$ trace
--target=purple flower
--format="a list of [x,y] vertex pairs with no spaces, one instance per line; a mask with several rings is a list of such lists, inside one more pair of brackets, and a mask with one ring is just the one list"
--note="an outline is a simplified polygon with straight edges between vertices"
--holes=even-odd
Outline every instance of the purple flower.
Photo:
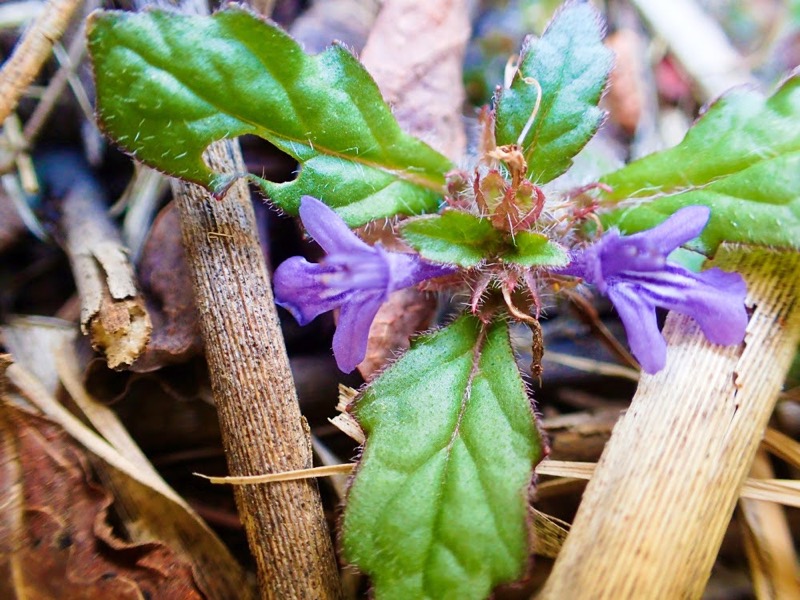
[[365,357],[370,327],[379,309],[391,292],[408,287],[427,279],[451,273],[453,268],[427,263],[416,255],[386,251],[380,244],[370,246],[356,236],[334,211],[312,196],[302,196],[299,212],[303,223],[309,233],[328,254],[319,264],[313,264],[298,256],[292,257],[280,265],[274,274],[275,302],[290,311],[301,326],[323,313],[340,307],[339,321],[333,339],[333,348],[338,367],[344,372],[351,372]]
[[610,230],[597,242],[573,254],[573,262],[559,273],[581,277],[611,299],[624,325],[632,352],[647,373],[656,373],[664,367],[666,360],[666,342],[658,330],[655,308],[662,307],[694,318],[710,342],[723,345],[737,344],[743,341],[748,320],[745,305],[746,285],[741,275],[714,268],[698,273],[693,273],[678,265],[667,261],[667,256],[676,248],[699,235],[710,218],[710,208],[703,206],[691,206],[679,210],[656,228],[625,237],[616,230]]

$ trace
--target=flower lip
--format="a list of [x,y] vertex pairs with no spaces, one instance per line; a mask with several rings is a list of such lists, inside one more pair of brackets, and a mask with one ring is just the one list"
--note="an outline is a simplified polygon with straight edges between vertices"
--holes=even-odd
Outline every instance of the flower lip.
[[666,343],[658,330],[655,309],[661,307],[687,315],[696,320],[710,342],[726,345],[740,343],[744,337],[748,319],[745,304],[746,286],[741,276],[714,268],[696,274],[668,260],[668,255],[678,247],[700,234],[710,218],[710,208],[703,206],[691,206],[679,210],[655,228],[628,236],[621,235],[618,230],[611,230],[593,244],[572,254],[573,261],[559,273],[581,277],[611,299],[624,325],[632,352],[647,373],[654,373],[662,369],[666,360]]
[[453,268],[426,262],[417,255],[389,251],[379,244],[371,247],[358,237],[331,208],[313,197],[305,196],[301,199],[300,216],[308,232],[327,253],[320,263],[311,263],[300,257],[292,257],[278,267],[273,277],[276,303],[287,309],[301,325],[305,325],[321,313],[340,308],[339,322],[334,336],[333,347],[338,367],[345,372],[351,372],[365,357],[371,323],[391,292],[452,272]]

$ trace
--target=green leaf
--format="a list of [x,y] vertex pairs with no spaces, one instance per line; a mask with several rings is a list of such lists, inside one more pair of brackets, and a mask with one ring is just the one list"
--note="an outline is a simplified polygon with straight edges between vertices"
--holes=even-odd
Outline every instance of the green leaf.
[[602,193],[601,199],[610,203],[632,198],[645,200],[602,215],[604,225],[615,225],[627,233],[653,228],[683,206],[706,205],[713,209],[710,222],[692,248],[711,255],[722,241],[800,249],[800,74],[794,74],[769,98],[750,88],[735,88],[712,105],[690,130],[678,146],[646,157],[604,177],[602,181],[613,188],[612,193]]
[[478,266],[485,260],[494,259],[526,266],[546,266],[557,267],[566,265],[570,259],[563,248],[540,233],[521,231],[511,236],[495,229],[489,220],[457,210],[446,210],[440,215],[426,216],[402,222],[400,229],[402,238],[423,257],[431,261],[452,264],[467,268]]
[[538,92],[537,87],[524,80],[532,77],[540,84],[542,92],[540,105],[532,126],[521,144],[528,164],[528,177],[537,184],[546,183],[566,171],[572,163],[572,159],[595,133],[604,117],[604,112],[597,106],[613,63],[612,52],[602,44],[603,27],[599,13],[588,2],[568,2],[556,15],[539,40],[529,38],[523,45],[519,70],[510,87],[502,90],[497,98],[496,137],[498,146],[516,143],[535,108]]
[[704,254],[693,251],[683,247],[678,247],[669,254],[668,259],[671,263],[677,264],[692,272],[699,273],[702,271],[708,259]]
[[566,251],[558,244],[550,240],[543,234],[525,231],[515,233],[512,250],[502,256],[505,261],[525,266],[542,266],[557,267],[566,266],[569,262],[569,257]]
[[372,577],[377,599],[484,599],[495,585],[521,577],[528,559],[527,498],[533,467],[542,457],[542,447],[531,406],[512,354],[507,325],[501,321],[486,325],[471,316],[463,316],[448,327],[418,339],[409,351],[371,384],[357,401],[355,413],[367,435],[365,450],[349,495],[343,522],[344,556]]
[[488,220],[458,210],[446,210],[440,215],[428,216],[403,222],[401,226],[401,236],[425,258],[432,261],[453,264],[468,268],[479,265],[483,261],[494,256],[503,244],[503,235],[494,228]]
[[280,208],[295,214],[302,194],[314,195],[333,207],[352,227],[391,214],[415,214],[436,210],[444,188],[444,174],[453,167],[450,161],[421,141],[402,132],[368,73],[347,50],[337,45],[311,57],[279,27],[234,5],[209,17],[184,15],[156,10],[139,13],[95,11],[88,24],[89,49],[95,69],[99,120],[105,132],[134,157],[157,169],[204,186],[218,195],[222,194],[235,176],[211,171],[200,156],[211,142],[250,133],[265,138],[303,164],[297,180],[279,185],[255,176],[251,177]]

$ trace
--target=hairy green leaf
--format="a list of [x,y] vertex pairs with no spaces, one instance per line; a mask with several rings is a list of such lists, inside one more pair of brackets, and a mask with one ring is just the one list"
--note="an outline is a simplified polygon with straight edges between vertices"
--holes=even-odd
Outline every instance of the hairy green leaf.
[[456,598],[465,600],[485,598],[496,585],[522,576],[528,557],[527,495],[534,465],[542,457],[542,446],[531,407],[511,351],[507,324],[501,321],[486,325],[472,316],[463,316],[448,327],[418,339],[412,349],[371,384],[357,401],[355,413],[367,435],[366,447],[349,496],[343,523],[344,555],[373,578],[377,598],[422,599]]
[[298,179],[280,185],[255,176],[251,177],[280,208],[295,214],[302,194],[317,196],[336,210],[353,227],[379,217],[435,211],[444,188],[444,174],[452,168],[450,161],[421,141],[402,132],[368,73],[347,50],[338,45],[311,57],[279,27],[233,5],[209,17],[184,15],[157,10],[135,13],[98,11],[92,14],[88,26],[89,48],[96,76],[99,121],[107,134],[137,159],[164,172],[205,186],[216,194],[222,194],[236,175],[212,172],[201,155],[211,142],[250,133],[265,138],[303,164]]
[[467,268],[477,266],[486,260],[498,260],[526,266],[564,266],[570,261],[564,249],[540,233],[521,231],[512,236],[495,229],[489,220],[457,210],[446,210],[440,215],[425,216],[403,222],[400,229],[403,239],[429,261],[452,264]]
[[493,256],[503,244],[502,234],[491,226],[490,221],[461,211],[447,210],[440,215],[422,217],[406,221],[401,225],[401,236],[425,258],[432,261],[453,264],[465,267],[472,267]]
[[525,231],[521,231],[516,233],[513,239],[513,247],[502,257],[506,261],[525,266],[539,266],[560,267],[569,264],[569,257],[567,253],[560,245],[551,241],[543,234]]
[[588,2],[569,2],[558,11],[540,39],[528,38],[522,48],[519,69],[510,87],[502,90],[497,99],[496,139],[499,146],[517,142],[536,107],[539,90],[530,80],[536,80],[541,87],[541,100],[532,125],[521,143],[529,168],[528,177],[537,184],[546,183],[566,171],[572,163],[572,159],[592,137],[602,121],[605,113],[597,106],[613,62],[612,53],[602,43],[603,27],[599,13]]
[[607,202],[641,199],[603,215],[603,222],[630,233],[654,227],[680,208],[691,205],[708,205],[713,211],[708,225],[692,248],[711,255],[722,241],[799,249],[800,245],[800,73],[790,78],[769,98],[750,88],[735,88],[712,105],[690,130],[678,146],[643,158],[604,177],[602,181],[612,187],[612,193],[602,193],[601,199]]

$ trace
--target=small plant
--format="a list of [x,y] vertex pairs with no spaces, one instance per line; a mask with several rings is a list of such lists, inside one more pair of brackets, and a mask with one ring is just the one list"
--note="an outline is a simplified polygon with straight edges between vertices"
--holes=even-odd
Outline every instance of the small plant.
[[[98,118],[105,132],[136,159],[172,175],[204,185],[221,199],[234,178],[244,176],[261,188],[275,208],[300,216],[308,232],[328,254],[316,265],[295,256],[275,271],[276,300],[304,324],[328,310],[341,310],[332,348],[340,369],[351,372],[364,359],[370,324],[390,292],[410,286],[468,298],[451,324],[419,336],[408,350],[361,391],[350,407],[367,439],[346,504],[341,534],[344,557],[372,576],[377,598],[484,598],[499,584],[523,576],[529,553],[528,499],[534,467],[547,452],[508,337],[511,321],[529,325],[534,339],[533,376],[541,375],[541,331],[538,321],[547,296],[584,293],[587,284],[611,299],[625,326],[632,352],[647,373],[659,372],[666,362],[666,345],[656,325],[656,306],[694,317],[711,343],[741,344],[747,323],[744,281],[737,273],[693,268],[725,242],[798,248],[800,123],[800,76],[792,75],[768,99],[752,89],[735,89],[709,107],[678,147],[643,158],[584,187],[562,190],[554,183],[599,128],[605,114],[598,107],[612,64],[599,15],[588,3],[567,2],[540,38],[526,40],[509,86],[497,90],[492,107],[481,112],[482,142],[466,171],[400,129],[368,73],[346,49],[337,46],[311,57],[277,26],[233,5],[209,17],[185,16],[156,10],[143,13],[97,12],[90,19],[89,40],[97,84]],[[302,164],[297,180],[280,185],[250,174],[217,174],[203,162],[202,153],[212,141],[245,134],[262,136]],[[351,228],[389,217],[407,248],[401,252],[366,243]]]

